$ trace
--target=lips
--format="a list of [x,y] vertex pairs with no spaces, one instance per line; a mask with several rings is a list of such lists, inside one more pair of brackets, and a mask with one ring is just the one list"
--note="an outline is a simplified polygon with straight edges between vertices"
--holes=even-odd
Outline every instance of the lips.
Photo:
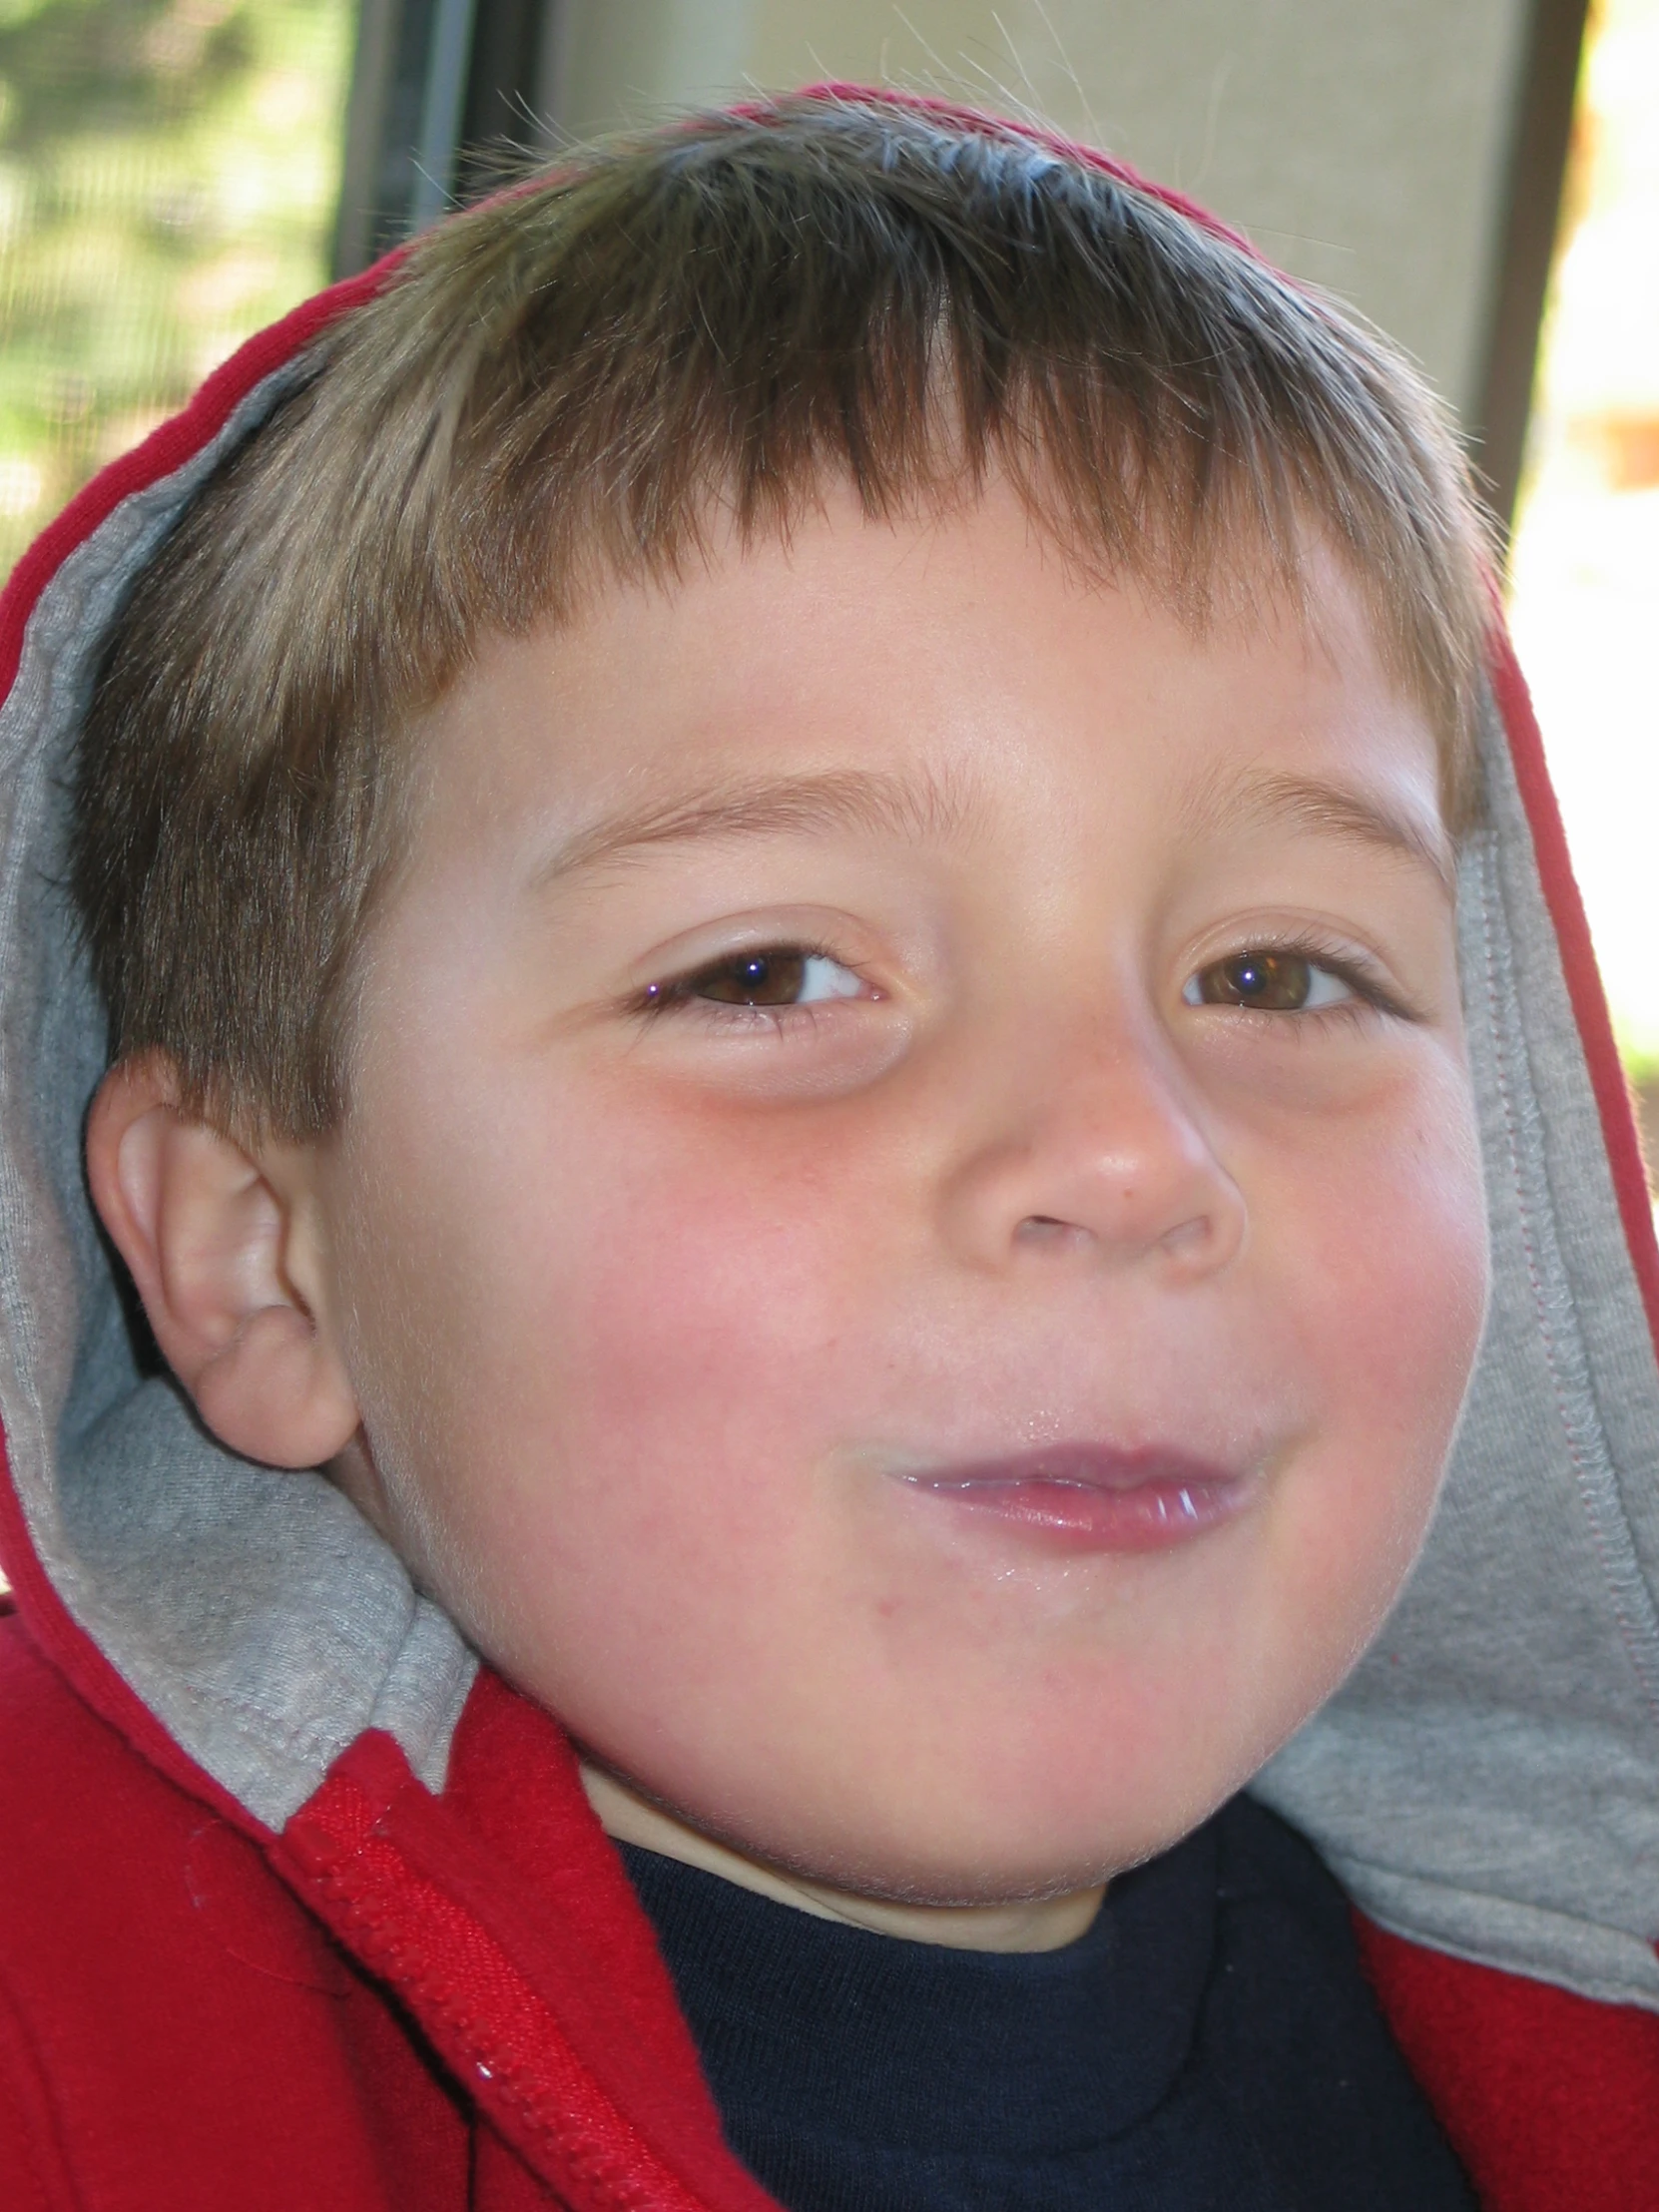
[[1124,1449],[1089,1443],[1063,1443],[1008,1457],[905,1470],[898,1477],[909,1486],[1006,1527],[1010,1533],[1056,1549],[1135,1552],[1157,1550],[1191,1542],[1236,1514],[1256,1487],[1247,1475],[1180,1451],[1155,1446]]

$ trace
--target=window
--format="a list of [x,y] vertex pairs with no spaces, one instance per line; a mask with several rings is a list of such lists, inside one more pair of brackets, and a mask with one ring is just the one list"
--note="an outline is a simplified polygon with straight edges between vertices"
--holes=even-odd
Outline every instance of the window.
[[325,281],[334,224],[345,92],[355,14],[348,0],[0,0],[0,576],[79,484],[180,405],[203,376],[249,334]]

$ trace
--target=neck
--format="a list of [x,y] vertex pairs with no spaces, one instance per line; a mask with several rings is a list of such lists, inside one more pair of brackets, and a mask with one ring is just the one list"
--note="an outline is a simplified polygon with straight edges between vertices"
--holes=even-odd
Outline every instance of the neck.
[[993,1952],[1036,1952],[1057,1949],[1079,1937],[1095,1919],[1104,1891],[1103,1884],[1055,1897],[945,1906],[903,1902],[846,1891],[754,1858],[701,1832],[669,1811],[647,1800],[617,1778],[584,1762],[581,1771],[584,1788],[601,1824],[610,1836],[716,1875],[745,1889],[818,1917],[873,1933],[936,1945]]

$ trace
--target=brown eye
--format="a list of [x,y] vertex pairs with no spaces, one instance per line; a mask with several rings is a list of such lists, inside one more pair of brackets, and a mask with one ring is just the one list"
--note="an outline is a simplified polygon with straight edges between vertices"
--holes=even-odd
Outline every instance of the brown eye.
[[1303,954],[1255,950],[1242,953],[1201,970],[1190,989],[1194,1003],[1231,1004],[1263,1011],[1296,1012],[1307,1008],[1324,973]]
[[855,972],[821,950],[787,944],[732,955],[670,982],[653,983],[642,993],[645,1008],[663,1011],[711,1003],[779,1014],[785,1009],[809,1008],[817,1002],[857,998],[879,999],[882,994],[869,988]]
[[740,955],[722,962],[689,979],[683,987],[685,996],[736,1005],[775,1006],[796,1004],[801,997],[809,955],[796,949]]

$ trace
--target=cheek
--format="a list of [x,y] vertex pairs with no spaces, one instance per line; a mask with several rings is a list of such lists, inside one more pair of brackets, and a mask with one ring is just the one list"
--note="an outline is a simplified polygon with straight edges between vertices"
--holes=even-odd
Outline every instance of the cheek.
[[578,1228],[578,1256],[549,1285],[563,1346],[559,1362],[592,1422],[624,1425],[636,1440],[658,1428],[708,1461],[723,1459],[727,1441],[784,1442],[822,1432],[824,1411],[838,1400],[841,1362],[853,1356],[847,1335],[859,1303],[845,1263],[875,1233],[849,1218],[859,1201],[843,1180],[831,1205],[826,1187],[839,1178],[808,1141],[726,1141],[685,1121],[637,1119],[608,1131],[593,1181],[611,1194]]
[[1454,1066],[1417,1087],[1366,1142],[1334,1143],[1323,1159],[1315,1146],[1304,1155],[1303,1203],[1281,1210],[1294,1227],[1282,1260],[1286,1311],[1296,1314],[1301,1359],[1318,1383],[1328,1441],[1320,1479],[1294,1500],[1304,1570],[1293,1578],[1298,1600],[1318,1607],[1323,1583],[1334,1606],[1346,1590],[1359,1638],[1369,1633],[1394,1594],[1422,1540],[1479,1342],[1488,1287],[1488,1246],[1481,1173],[1466,1082]]
[[1482,1170],[1465,1084],[1447,1077],[1418,1099],[1416,1112],[1365,1152],[1345,1176],[1346,1191],[1330,1193],[1319,1260],[1342,1291],[1332,1302],[1331,1324],[1361,1384],[1370,1378],[1373,1395],[1395,1406],[1403,1423],[1446,1424],[1456,1415],[1483,1322],[1490,1274]]
[[[874,1242],[876,1229],[848,1223],[845,1181],[805,1136],[761,1146],[724,1141],[694,1110],[654,1117],[599,1103],[587,1114],[570,1105],[552,1130],[542,1109],[514,1119],[504,1103],[461,1188],[410,1178],[432,1201],[407,1231],[426,1247],[414,1276],[425,1323],[404,1335],[423,1365],[425,1482],[469,1581],[497,1592],[495,1628],[474,1617],[470,1625],[498,1644],[509,1620],[552,1624],[562,1663],[601,1673],[620,1644],[675,1645],[678,1665],[697,1668],[705,1652],[767,1638],[765,1592],[791,1577],[808,1586],[830,1570],[808,1546],[818,1440],[832,1432],[860,1305],[843,1257]],[[575,1689],[544,1679],[542,1694],[564,1701]]]

